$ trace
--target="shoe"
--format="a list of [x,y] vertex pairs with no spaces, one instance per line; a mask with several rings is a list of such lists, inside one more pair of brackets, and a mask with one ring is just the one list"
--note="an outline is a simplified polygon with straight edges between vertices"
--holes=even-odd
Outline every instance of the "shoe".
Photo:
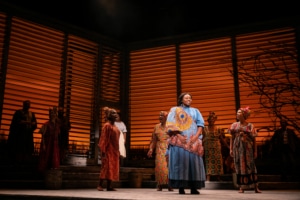
[[118,191],[116,189],[112,188],[107,188],[107,191]]
[[179,188],[179,194],[185,194],[184,188]]
[[200,192],[196,189],[192,188],[191,190],[191,194],[200,194]]
[[100,186],[98,186],[97,189],[99,191],[103,191],[103,188]]

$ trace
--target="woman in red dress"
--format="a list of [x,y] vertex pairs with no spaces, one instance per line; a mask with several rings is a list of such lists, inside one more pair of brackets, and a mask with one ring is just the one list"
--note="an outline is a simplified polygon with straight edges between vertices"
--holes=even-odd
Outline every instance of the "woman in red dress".
[[115,109],[110,108],[106,107],[104,109],[105,117],[107,121],[104,125],[102,129],[98,145],[100,149],[101,157],[101,166],[99,180],[99,184],[97,188],[98,191],[103,191],[103,184],[104,180],[107,180],[107,191],[116,191],[112,186],[112,181],[119,181],[119,159],[120,155],[119,148],[119,142],[120,132],[118,128],[114,124],[118,115]]
[[61,125],[59,120],[58,117],[57,108],[55,107],[50,109],[49,110],[49,121],[43,124],[39,132],[42,134],[42,139],[40,147],[40,154],[39,163],[38,167],[39,171],[44,172],[49,169],[58,169],[60,165],[60,159],[59,138]]

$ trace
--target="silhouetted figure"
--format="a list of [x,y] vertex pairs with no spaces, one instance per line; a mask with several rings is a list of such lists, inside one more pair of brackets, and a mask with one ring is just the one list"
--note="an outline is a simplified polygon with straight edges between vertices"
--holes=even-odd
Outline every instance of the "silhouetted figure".
[[273,151],[277,156],[280,160],[279,159],[280,167],[280,171],[282,180],[284,181],[287,179],[287,175],[294,175],[292,174],[296,172],[295,166],[296,168],[296,149],[299,144],[299,139],[295,133],[292,129],[287,128],[288,124],[286,120],[282,119],[280,122],[281,126],[281,128],[275,131],[270,141],[270,151]]
[[47,170],[50,169],[58,169],[60,165],[60,158],[59,139],[61,126],[60,121],[58,118],[57,107],[52,107],[54,108],[49,109],[49,120],[43,124],[39,132],[42,134],[42,138],[40,148],[39,164],[38,167],[39,171],[43,173]]
[[30,102],[31,101],[27,100],[23,102],[23,109],[18,110],[14,113],[10,127],[10,130],[8,138],[8,154],[13,164],[29,164],[32,160],[32,156],[34,152],[33,132],[37,127],[37,119],[36,121],[35,113],[30,111]]
[[60,156],[61,164],[63,163],[68,154],[69,150],[69,132],[71,128],[71,124],[68,117],[64,115],[64,112],[62,107],[59,107],[58,112],[58,119],[60,120],[61,126],[59,141],[60,152]]

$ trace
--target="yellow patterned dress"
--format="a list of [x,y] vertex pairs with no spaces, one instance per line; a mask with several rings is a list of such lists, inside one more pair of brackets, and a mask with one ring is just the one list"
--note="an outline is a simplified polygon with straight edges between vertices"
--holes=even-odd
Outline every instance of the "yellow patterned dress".
[[216,126],[213,131],[210,131],[206,125],[205,129],[204,147],[205,151],[204,156],[205,154],[205,164],[206,174],[209,175],[220,175],[224,174],[223,167],[223,162],[221,150],[220,136],[221,132]]
[[158,185],[164,185],[168,184],[168,168],[165,155],[166,154],[167,146],[167,140],[169,137],[166,132],[166,131],[165,127],[162,127],[160,123],[155,125],[152,135],[151,144],[150,146],[152,146],[156,153],[155,160],[155,178],[157,182]]

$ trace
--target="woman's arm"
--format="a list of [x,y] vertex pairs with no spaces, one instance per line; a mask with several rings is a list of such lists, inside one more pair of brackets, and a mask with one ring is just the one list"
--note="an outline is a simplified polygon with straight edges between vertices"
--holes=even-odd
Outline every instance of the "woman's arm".
[[256,137],[254,137],[253,140],[253,152],[254,150],[253,154],[255,160],[257,157],[257,148]]
[[153,151],[153,149],[157,148],[156,147],[157,139],[155,133],[155,128],[154,128],[151,139],[148,152],[147,155],[148,157],[152,157]]
[[233,139],[231,135],[230,140],[230,156],[234,157],[233,156]]

